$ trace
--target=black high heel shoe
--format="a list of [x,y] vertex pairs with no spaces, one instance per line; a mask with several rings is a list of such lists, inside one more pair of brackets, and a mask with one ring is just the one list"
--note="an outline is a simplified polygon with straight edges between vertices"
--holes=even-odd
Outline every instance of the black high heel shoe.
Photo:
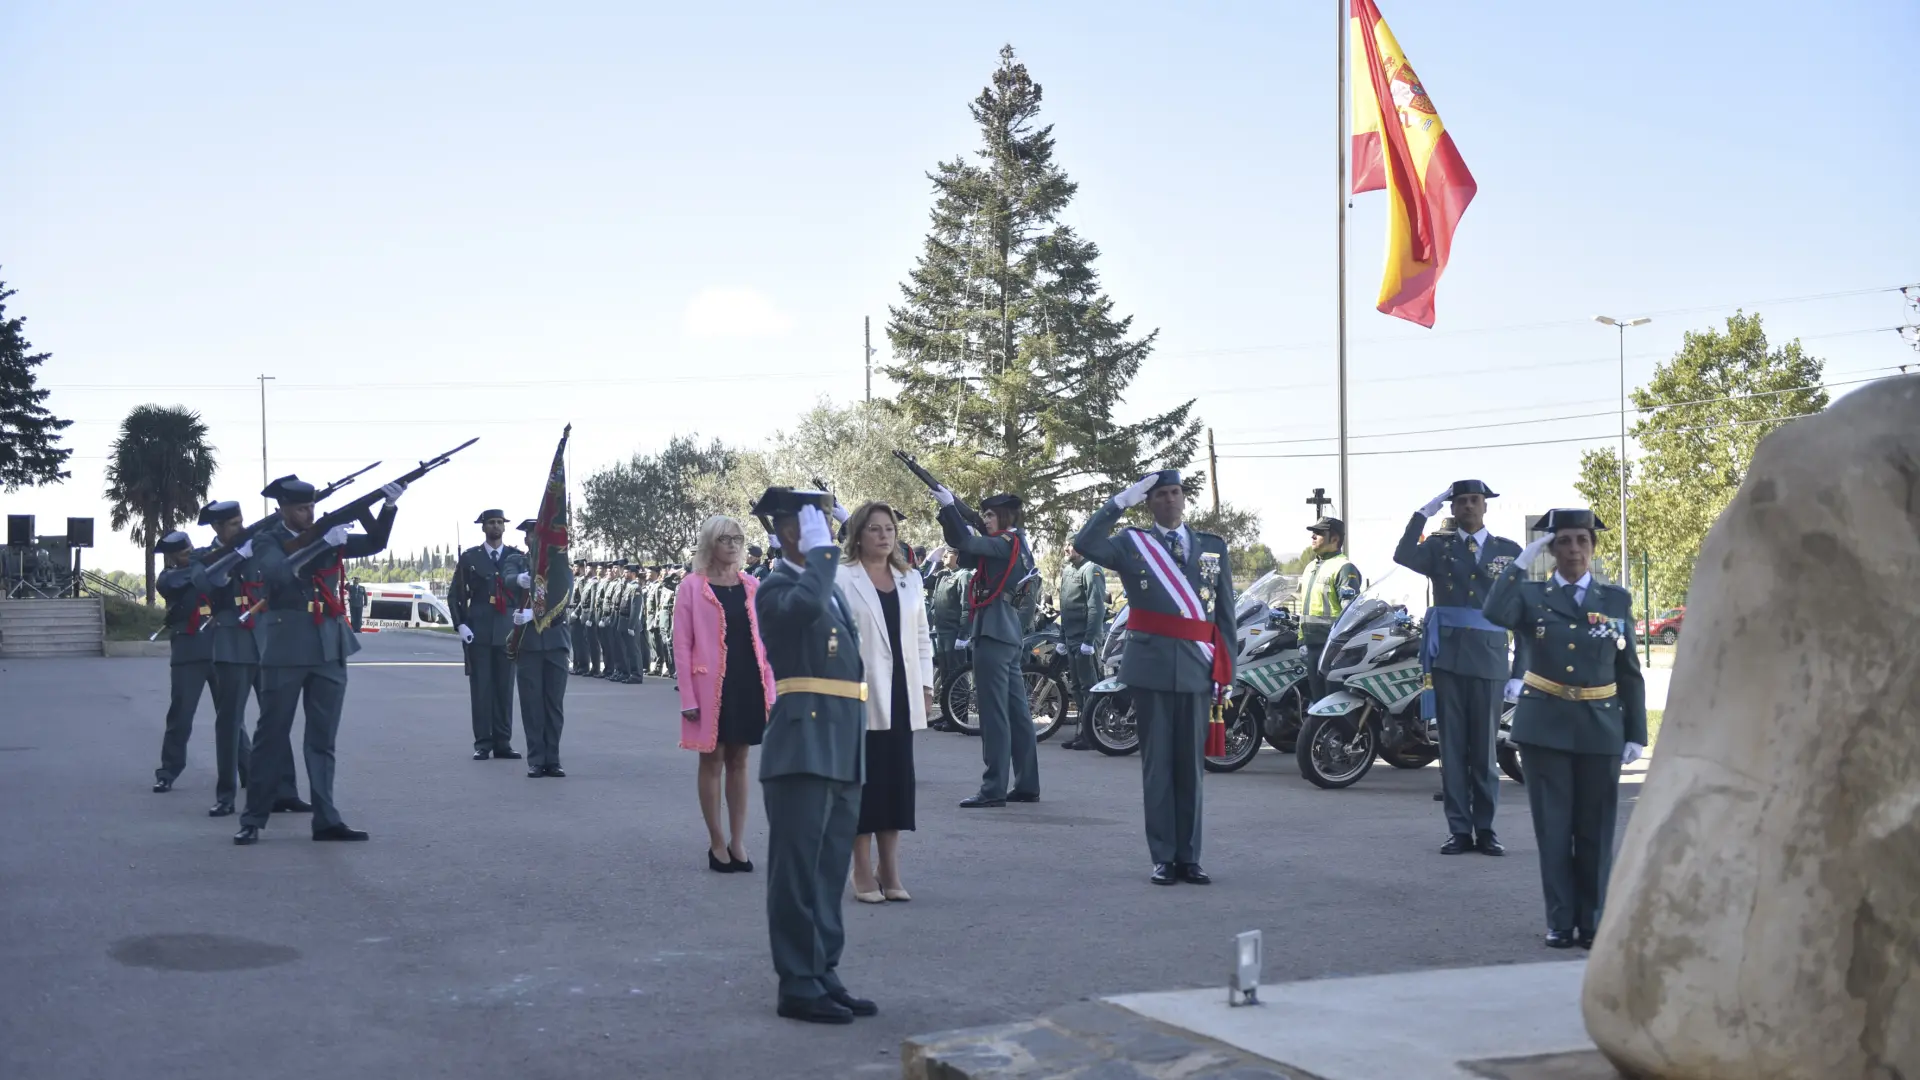
[[750,860],[738,859],[733,858],[729,852],[729,867],[732,872],[741,873],[749,873],[753,871],[753,864]]
[[719,873],[733,873],[735,868],[730,859],[726,862],[719,861],[709,849],[707,853],[709,870]]

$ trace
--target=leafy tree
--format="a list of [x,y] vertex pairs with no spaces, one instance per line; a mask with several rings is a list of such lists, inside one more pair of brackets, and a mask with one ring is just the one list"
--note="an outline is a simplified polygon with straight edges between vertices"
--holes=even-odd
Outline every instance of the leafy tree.
[[123,420],[118,436],[109,448],[105,496],[110,505],[110,527],[117,531],[132,527],[131,540],[144,550],[147,603],[152,604],[154,571],[152,548],[159,537],[195,519],[207,496],[215,469],[214,448],[205,441],[209,430],[196,412],[180,406],[141,405],[134,408]]
[[58,447],[59,433],[71,425],[72,421],[55,418],[42,404],[50,392],[37,387],[34,369],[50,357],[50,353],[35,353],[23,333],[24,318],[6,316],[5,299],[15,294],[0,280],[0,488],[10,493],[21,487],[57,483],[71,475],[62,468],[73,451]]
[[[1830,399],[1821,385],[1825,362],[1804,352],[1797,340],[1770,350],[1759,315],[1736,314],[1727,319],[1725,331],[1688,332],[1676,356],[1657,367],[1652,380],[1631,395],[1642,417],[1631,430],[1643,451],[1629,471],[1628,531],[1635,597],[1642,555],[1650,557],[1652,601],[1656,609],[1684,602],[1701,542],[1743,482],[1759,441],[1783,422],[1825,409]],[[1619,469],[1614,449],[1583,452],[1577,491],[1609,524],[1619,513]],[[1611,542],[1603,533],[1599,554],[1611,568],[1618,564],[1617,532]]]
[[929,176],[935,191],[931,230],[886,328],[895,362],[883,370],[900,387],[893,404],[926,452],[927,463],[954,491],[974,496],[1000,490],[1022,493],[1035,533],[1063,543],[1072,517],[1082,516],[1151,467],[1183,466],[1192,460],[1201,430],[1190,401],[1132,424],[1118,423],[1113,414],[1154,343],[1157,331],[1134,337],[1131,316],[1118,318],[1093,266],[1100,250],[1058,220],[1078,188],[1054,161],[1052,127],[1036,125],[1043,91],[1007,45],[989,85],[969,106],[983,140],[974,157],[941,162]]
[[1217,512],[1211,508],[1190,513],[1186,518],[1190,527],[1218,535],[1227,541],[1229,549],[1229,563],[1236,588],[1242,588],[1277,566],[1277,560],[1261,540],[1261,519],[1257,512],[1240,509],[1223,500]]
[[636,554],[649,561],[680,561],[689,554],[703,516],[702,491],[710,488],[712,475],[727,473],[740,454],[716,440],[702,448],[694,435],[675,435],[661,452],[651,455],[635,454],[627,463],[618,463],[586,478],[580,523],[583,536],[618,554]]

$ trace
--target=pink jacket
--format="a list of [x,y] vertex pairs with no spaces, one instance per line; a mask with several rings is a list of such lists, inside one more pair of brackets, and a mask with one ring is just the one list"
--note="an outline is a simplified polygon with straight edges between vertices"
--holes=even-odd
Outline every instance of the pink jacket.
[[[673,626],[673,647],[683,711],[699,709],[698,722],[689,722],[682,716],[681,748],[707,753],[716,749],[722,682],[726,675],[726,628],[724,612],[706,577],[689,573],[677,587]],[[774,677],[768,662],[753,602],[759,582],[743,572],[747,608],[764,696],[769,711],[775,698]]]

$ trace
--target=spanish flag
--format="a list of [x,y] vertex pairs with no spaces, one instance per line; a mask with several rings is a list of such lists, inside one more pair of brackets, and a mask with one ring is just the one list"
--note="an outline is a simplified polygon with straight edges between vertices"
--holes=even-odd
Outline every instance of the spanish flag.
[[1478,188],[1431,101],[1373,0],[1350,0],[1350,80],[1352,87],[1352,145],[1353,193],[1384,189],[1390,194],[1387,252],[1377,310],[1429,327],[1434,323],[1434,293],[1446,263],[1455,226]]

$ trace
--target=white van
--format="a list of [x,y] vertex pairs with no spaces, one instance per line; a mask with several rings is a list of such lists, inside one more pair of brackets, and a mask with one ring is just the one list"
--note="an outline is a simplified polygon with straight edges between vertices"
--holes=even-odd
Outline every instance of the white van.
[[361,583],[367,597],[364,625],[380,627],[445,628],[452,626],[450,611],[443,600],[434,594],[426,583]]

